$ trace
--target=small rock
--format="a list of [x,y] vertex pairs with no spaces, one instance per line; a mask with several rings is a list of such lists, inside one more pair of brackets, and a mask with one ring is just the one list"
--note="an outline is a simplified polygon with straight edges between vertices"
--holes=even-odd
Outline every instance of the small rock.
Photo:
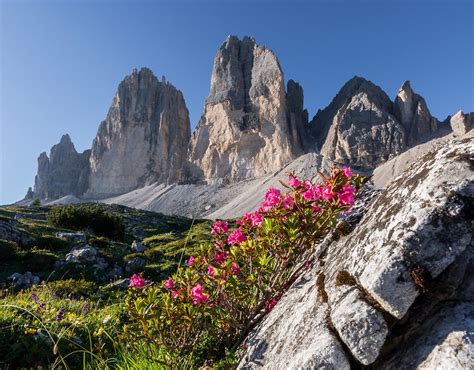
[[86,263],[96,262],[98,253],[96,249],[86,244],[75,248],[70,251],[66,256],[66,263],[81,263],[88,262]]
[[74,242],[86,242],[86,237],[84,233],[74,233],[62,232],[58,232],[54,235],[58,238],[66,239],[67,241]]
[[134,252],[139,253],[141,253],[149,249],[142,243],[135,240],[134,240],[131,246],[131,248]]
[[128,273],[131,273],[136,272],[146,266],[146,260],[140,257],[135,257],[128,261],[125,267],[125,271]]
[[14,288],[18,289],[23,288],[27,288],[33,285],[38,285],[40,282],[40,277],[36,275],[34,275],[30,272],[29,271],[23,274],[19,273],[18,272],[11,275],[10,275],[8,279],[12,281]]

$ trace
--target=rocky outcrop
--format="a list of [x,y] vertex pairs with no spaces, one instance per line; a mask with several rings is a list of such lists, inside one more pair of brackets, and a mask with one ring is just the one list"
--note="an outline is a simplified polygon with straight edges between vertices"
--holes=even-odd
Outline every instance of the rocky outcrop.
[[466,114],[465,115],[462,111],[458,111],[455,115],[450,118],[450,125],[454,134],[457,136],[459,136],[463,135],[472,129],[472,118],[474,117],[474,113]]
[[397,118],[403,126],[405,130],[406,140],[407,145],[412,145],[423,140],[428,138],[437,131],[438,122],[431,114],[423,97],[413,92],[409,81],[405,81],[400,88],[397,94],[394,105],[395,113]]
[[34,194],[28,194],[31,198],[36,197],[42,199],[57,199],[68,194],[79,195],[83,194],[87,187],[89,171],[89,162],[90,150],[86,150],[82,154],[77,152],[68,134],[62,136],[60,142],[52,147],[49,159],[45,152],[41,153],[38,159],[38,170],[35,179]]
[[402,152],[406,146],[406,139],[404,129],[394,115],[393,104],[389,98],[383,90],[369,81],[359,77],[354,77],[345,84],[329,105],[323,110],[318,111],[310,124],[316,147],[315,150],[320,150],[321,154],[332,160],[348,165],[361,170],[370,170],[379,164]]
[[187,147],[190,137],[190,125],[188,113],[182,93],[168,82],[158,80],[149,69],[143,68],[139,71],[135,70],[120,83],[106,119],[101,123],[93,143],[90,161],[90,175],[87,196],[100,198],[108,195],[119,194],[156,182],[169,183],[178,181],[182,174],[182,169],[186,156]]
[[472,277],[474,270],[474,218],[472,212],[474,201],[474,167],[470,154],[473,138],[464,138],[428,154],[411,166],[369,205],[361,221],[349,235],[329,244],[326,250],[320,250],[322,262],[300,278],[247,340],[242,348],[241,368],[295,369],[300,368],[349,368],[349,364],[372,365],[376,368],[392,369],[439,368],[461,369],[468,368],[474,351],[472,344],[472,323],[474,288]]
[[191,141],[189,157],[190,161],[189,178],[194,179],[233,181],[260,176],[279,169],[296,157],[302,151],[301,130],[305,122],[305,114],[303,110],[303,93],[301,87],[292,81],[288,82],[288,92],[285,91],[283,72],[275,55],[271,50],[256,44],[252,38],[246,37],[242,40],[230,35],[220,48],[215,58],[211,81],[210,94],[205,104],[204,113],[199,122]]

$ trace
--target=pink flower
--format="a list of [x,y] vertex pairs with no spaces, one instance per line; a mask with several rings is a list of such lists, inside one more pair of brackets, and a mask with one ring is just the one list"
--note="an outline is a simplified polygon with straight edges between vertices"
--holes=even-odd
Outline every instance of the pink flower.
[[134,274],[130,279],[129,287],[135,287],[141,289],[145,284],[145,283],[144,279],[140,276],[136,274]]
[[227,222],[223,222],[219,220],[217,220],[214,224],[211,229],[211,234],[216,235],[224,234],[228,232],[228,224]]
[[304,191],[302,194],[303,199],[307,201],[312,201],[313,199],[313,193],[312,189],[311,189]]
[[342,204],[352,206],[354,203],[355,188],[351,185],[347,183],[341,190],[339,194],[339,199]]
[[187,262],[188,267],[189,266],[193,266],[195,258],[192,256],[190,256]]
[[352,176],[352,172],[350,168],[348,167],[344,167],[343,170],[344,176],[350,179]]
[[261,214],[257,211],[255,211],[251,216],[251,225],[253,226],[257,226],[257,227],[261,226],[263,222],[263,218]]
[[193,299],[193,304],[196,305],[200,304],[201,303],[206,303],[208,299],[208,295],[204,294],[203,291],[201,284],[197,283],[191,290],[191,296]]
[[306,180],[303,184],[306,189],[308,190],[312,188],[312,183],[308,180]]
[[236,276],[240,274],[241,270],[240,270],[235,262],[234,261],[231,265],[231,269],[233,274],[236,275]]
[[335,195],[332,191],[332,187],[329,183],[323,190],[322,193],[322,197],[326,200],[330,200]]
[[251,224],[251,215],[249,213],[245,213],[243,217],[239,220],[236,221],[236,223],[239,227],[240,226],[248,224]]
[[315,205],[313,205],[312,208],[313,213],[321,213],[322,211],[322,210],[319,206]]
[[208,266],[207,271],[208,275],[211,277],[213,277],[215,275],[215,271],[214,267],[210,266]]
[[240,229],[235,229],[230,235],[228,239],[228,244],[232,246],[232,245],[239,244],[242,242],[246,241],[246,237],[242,232]]
[[267,303],[266,308],[266,313],[269,313],[278,302],[276,299],[272,299]]
[[171,277],[167,279],[164,284],[165,288],[170,289],[172,289],[174,286],[174,282]]
[[174,290],[172,292],[171,290],[171,294],[174,301],[175,300],[179,297],[179,292]]
[[283,197],[282,203],[285,209],[289,209],[293,208],[294,204],[294,199],[292,195],[290,194],[285,194]]
[[214,262],[219,265],[225,264],[224,263],[228,256],[228,253],[224,252],[216,252],[214,256]]
[[291,175],[289,177],[289,185],[293,188],[298,188],[301,184],[301,182],[296,178]]
[[272,187],[270,187],[267,191],[265,195],[265,200],[262,204],[262,206],[263,210],[267,211],[271,209],[273,207],[279,204],[281,191]]

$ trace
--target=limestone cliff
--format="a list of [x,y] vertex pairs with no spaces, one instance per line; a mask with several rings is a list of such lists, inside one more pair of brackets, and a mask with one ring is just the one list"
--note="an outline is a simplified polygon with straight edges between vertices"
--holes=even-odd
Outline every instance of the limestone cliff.
[[90,163],[91,170],[87,195],[97,197],[123,193],[156,182],[167,183],[176,182],[180,177],[190,136],[190,125],[188,112],[182,93],[168,82],[158,80],[149,69],[144,68],[139,71],[135,70],[120,83],[106,118],[100,125],[98,132],[93,142]]
[[408,146],[428,138],[437,130],[438,123],[436,119],[432,117],[430,112],[423,97],[413,92],[409,81],[405,81],[400,88],[396,97],[394,104],[395,115],[405,129],[406,142]]
[[406,143],[404,129],[394,115],[393,104],[387,95],[382,89],[371,82],[360,77],[354,77],[345,84],[326,109],[317,112],[310,125],[312,133],[315,139],[316,149],[320,149],[321,154],[335,161],[340,162],[361,170],[368,170],[400,153],[405,149]]
[[211,81],[210,94],[206,101],[203,115],[200,120],[191,140],[189,157],[191,168],[191,178],[205,179],[209,181],[218,180],[232,181],[259,176],[277,170],[289,162],[302,152],[301,131],[304,127],[306,118],[303,108],[303,93],[301,87],[292,81],[288,82],[288,94],[285,89],[283,72],[274,53],[265,47],[257,45],[254,39],[245,36],[242,40],[230,35],[220,48],[215,58]]
[[31,198],[35,197],[43,199],[56,199],[69,194],[80,195],[84,193],[87,187],[89,171],[89,162],[90,150],[86,150],[82,154],[77,152],[68,134],[62,136],[60,142],[51,148],[50,157],[43,151],[38,158],[38,170],[35,178],[34,193],[29,195]]

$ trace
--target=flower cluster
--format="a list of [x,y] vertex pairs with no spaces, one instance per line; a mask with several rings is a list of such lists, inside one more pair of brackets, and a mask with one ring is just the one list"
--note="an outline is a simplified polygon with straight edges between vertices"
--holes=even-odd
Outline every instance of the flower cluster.
[[[232,345],[266,312],[270,312],[283,294],[303,271],[311,266],[313,246],[324,238],[336,225],[341,214],[347,214],[353,207],[357,190],[364,184],[364,179],[347,168],[337,169],[331,171],[330,176],[321,175],[322,181],[318,182],[304,181],[291,174],[287,183],[282,183],[285,191],[272,187],[264,194],[264,200],[256,211],[244,214],[237,222],[233,230],[228,221],[218,220],[212,226],[213,245],[202,245],[199,253],[189,257],[185,266],[180,267],[175,275],[165,280],[161,286],[151,286],[145,289],[132,289],[128,303],[132,319],[137,321],[149,340],[184,353],[198,350],[189,343],[201,343],[203,337],[212,337],[216,342]],[[143,279],[134,275],[129,286],[141,288],[145,285]],[[169,330],[180,334],[169,338]]]

